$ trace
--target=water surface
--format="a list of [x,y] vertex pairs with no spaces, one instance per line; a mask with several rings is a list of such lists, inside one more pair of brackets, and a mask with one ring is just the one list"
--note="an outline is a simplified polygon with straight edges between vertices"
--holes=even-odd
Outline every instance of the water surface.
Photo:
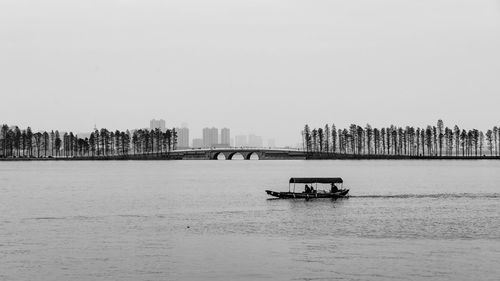
[[[0,280],[312,280],[498,280],[500,251],[500,162],[492,161],[108,161],[64,162],[0,162]],[[294,176],[342,176],[353,197],[343,200],[268,200],[264,189],[288,190],[288,178]]]

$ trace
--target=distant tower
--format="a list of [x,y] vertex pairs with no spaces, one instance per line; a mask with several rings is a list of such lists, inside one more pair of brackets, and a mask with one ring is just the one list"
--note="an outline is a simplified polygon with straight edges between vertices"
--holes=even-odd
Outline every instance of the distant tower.
[[187,127],[183,126],[180,128],[176,128],[177,135],[178,137],[178,141],[177,148],[182,149],[190,148],[189,147],[189,130]]
[[225,145],[229,146],[230,144],[230,129],[228,128],[225,128],[221,129],[221,134],[220,143],[221,145]]
[[207,148],[212,147],[213,147],[218,144],[218,129],[214,127],[210,128],[204,128],[203,131],[203,146]]
[[152,119],[150,122],[150,129],[153,130],[158,128],[159,129],[163,132],[167,131],[166,130],[165,121],[164,119],[155,120],[157,119]]

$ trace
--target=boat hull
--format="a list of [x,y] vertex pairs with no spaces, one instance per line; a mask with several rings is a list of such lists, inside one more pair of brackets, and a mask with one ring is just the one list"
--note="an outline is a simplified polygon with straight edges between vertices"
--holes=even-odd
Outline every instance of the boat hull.
[[348,196],[349,189],[343,189],[345,190],[340,190],[337,192],[332,192],[334,193],[329,192],[309,193],[305,193],[283,192],[279,192],[268,190],[266,190],[266,193],[271,196],[279,198],[287,199],[298,198],[310,199],[315,198],[344,198]]

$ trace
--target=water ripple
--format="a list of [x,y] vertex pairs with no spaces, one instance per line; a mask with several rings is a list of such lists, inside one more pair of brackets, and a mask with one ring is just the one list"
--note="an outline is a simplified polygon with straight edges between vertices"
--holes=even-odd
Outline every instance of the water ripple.
[[500,198],[500,193],[438,193],[436,194],[408,194],[386,195],[355,195],[349,197],[351,198],[402,198],[400,199],[413,198]]

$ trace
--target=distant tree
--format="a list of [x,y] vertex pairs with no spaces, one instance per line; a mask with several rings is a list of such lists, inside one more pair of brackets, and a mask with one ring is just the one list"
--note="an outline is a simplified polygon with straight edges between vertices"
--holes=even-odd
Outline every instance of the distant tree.
[[115,135],[113,131],[109,131],[109,135],[108,133],[109,139],[108,138],[109,153],[110,155],[114,155],[115,151]]
[[96,150],[95,145],[95,134],[93,131],[90,135],[88,142],[89,143],[90,151],[92,155],[93,158],[95,155]]
[[488,130],[486,133],[486,140],[488,149],[490,152],[490,156],[493,156],[493,134],[492,130]]
[[371,154],[371,145],[373,137],[373,130],[371,125],[370,124],[366,124],[365,128],[366,136],[366,141],[367,153],[370,154]]
[[63,156],[68,157],[69,155],[69,135],[66,131],[63,135],[62,139],[63,155]]
[[120,131],[118,130],[117,129],[114,133],[114,137],[113,140],[114,144],[113,146],[115,151],[116,152],[114,153],[118,155],[123,154],[121,149],[122,141],[121,142],[122,135]]
[[437,128],[436,126],[432,126],[432,146],[433,156],[437,156],[438,155],[438,151],[437,132]]
[[14,128],[13,141],[14,149],[17,150],[17,154],[18,158],[20,156],[21,138],[21,132],[18,126],[15,126]]
[[420,155],[420,130],[421,132],[420,128],[417,128],[416,133],[416,151],[417,155]]
[[128,142],[129,136],[128,130],[127,132],[121,132],[120,135],[121,146],[120,146],[122,151],[122,155],[128,155],[129,141]]
[[172,132],[169,128],[168,130],[167,128],[165,138],[166,138],[167,144],[167,151],[170,152],[171,152],[172,148]]
[[109,132],[107,129],[103,128],[100,131],[101,150],[103,155],[106,156],[109,154]]
[[[350,142],[349,131],[346,129],[342,129],[344,130],[339,129],[338,134],[339,132],[339,146],[342,146],[342,150],[344,154],[347,154],[348,152],[348,146]],[[340,137],[341,135],[341,139],[340,141]]]
[[131,134],[129,130],[128,130],[125,132],[126,136],[126,150],[127,154],[129,154],[130,146],[131,138]]
[[473,134],[472,130],[470,130],[467,132],[467,136],[466,141],[467,147],[466,152],[467,150],[467,156],[471,156],[473,152],[473,143],[474,137],[473,139]]
[[37,153],[37,158],[40,158],[40,154],[42,141],[42,137],[43,137],[42,133],[38,132],[34,134],[35,145]]
[[60,155],[60,151],[62,143],[62,141],[60,137],[60,134],[58,130],[56,130],[55,133],[55,142],[56,156],[59,156]]
[[73,133],[71,132],[66,136],[68,136],[67,141],[68,139],[68,143],[66,147],[67,149],[67,155],[69,156],[73,156],[74,149],[75,137]]
[[32,131],[30,127],[27,127],[26,134],[27,145],[27,149],[29,153],[29,157],[32,157],[33,155],[33,135]]
[[494,148],[495,146],[495,156],[499,156],[499,154],[497,142],[498,137],[497,136],[499,132],[499,128],[496,126],[493,127]]
[[365,133],[363,128],[360,126],[356,126],[356,138],[357,148],[358,154],[364,153],[364,147],[365,149],[364,143],[365,145],[364,137]]
[[7,124],[3,124],[1,128],[1,134],[0,132],[1,141],[2,153],[2,157],[6,157],[7,153],[7,137],[9,129],[9,127]]
[[132,146],[134,156],[138,151],[137,152],[138,146],[138,142],[139,140],[138,135],[138,131],[133,131],[132,136]]
[[479,135],[480,135],[478,130],[477,129],[473,129],[475,130],[472,130],[472,140],[474,148],[474,152],[475,156],[478,156],[479,140]]
[[426,140],[425,142],[426,129],[422,128],[421,127],[420,134],[421,134],[420,137],[422,151],[422,155],[425,156],[425,150]]
[[53,130],[52,130],[50,134],[50,140],[51,152],[51,156],[54,156],[55,140],[55,134]]
[[326,153],[330,153],[330,129],[328,124],[326,124],[324,130],[324,144],[323,146]]
[[23,156],[24,157],[26,156],[27,142],[27,135],[26,130],[22,130],[21,133],[21,148]]
[[403,151],[404,143],[404,138],[403,140],[404,134],[403,130],[400,126],[398,129],[397,127],[397,155],[401,155]]
[[50,143],[49,140],[49,133],[45,131],[43,133],[43,142],[44,156],[47,157],[47,155],[49,148]]
[[357,127],[355,124],[351,124],[349,128],[349,133],[347,136],[347,137],[349,141],[350,153],[356,154],[356,141],[357,131]]
[[485,139],[484,133],[481,130],[479,133],[479,143],[480,151],[480,155],[483,156],[484,138]]
[[460,140],[461,132],[460,128],[456,125],[454,126],[454,130],[455,148],[455,153],[457,157],[459,155],[460,145]]
[[433,153],[432,146],[433,148],[432,141],[433,140],[432,137],[433,135],[432,128],[431,126],[427,126],[425,133],[426,144],[428,153],[428,155],[432,155]]
[[161,132],[159,128],[156,128],[153,133],[154,133],[154,138],[156,141],[156,150],[157,154],[159,154],[161,153],[163,149],[161,148],[163,147],[162,144],[163,135],[162,130]]
[[439,156],[442,156],[443,140],[444,136],[443,131],[444,124],[442,120],[440,118],[437,123],[437,133],[439,148]]
[[374,154],[380,154],[380,130],[376,128],[373,129],[374,147]]
[[332,124],[332,149],[333,153],[336,153],[337,143],[337,136],[338,138],[337,134],[339,135],[341,134],[338,134],[335,124]]
[[100,135],[99,130],[95,129],[94,134],[94,140],[96,148],[95,147],[97,154],[97,156],[100,156],[101,152],[100,154]]
[[7,131],[6,138],[5,136],[6,148],[6,155],[10,156],[14,156],[14,150],[13,152],[14,146],[14,141],[15,135],[14,131],[10,128],[8,128]]
[[318,128],[317,130],[318,140],[317,139],[318,143],[319,152],[323,152],[324,136],[323,130],[322,128]]
[[384,128],[382,128],[380,133],[381,133],[382,149],[383,150],[382,153],[385,154],[386,154],[386,129]]
[[312,136],[313,152],[317,152],[318,148],[317,142],[318,138],[318,134],[317,129],[313,129],[311,132]]
[[178,133],[175,128],[173,129],[172,130],[172,136],[173,150],[176,150],[177,149],[178,139]]
[[308,125],[306,124],[303,131],[303,145],[304,149],[307,153],[310,151],[311,143],[310,144],[311,140],[310,129]]
[[413,144],[414,146],[414,128],[409,126],[406,126],[404,134],[404,138],[407,145],[405,147],[405,155],[413,155],[413,151],[414,149]]
[[402,151],[403,155],[408,155],[409,151],[410,141],[411,128],[408,126],[407,126],[403,129],[401,129],[402,135],[402,143],[403,143],[402,147],[403,147]]
[[453,156],[454,146],[454,133],[452,129],[450,128],[448,128],[448,134],[447,138],[448,142],[448,154],[449,156]]
[[465,151],[467,139],[467,133],[466,131],[462,129],[460,136],[460,145],[462,149],[462,156],[465,156]]

